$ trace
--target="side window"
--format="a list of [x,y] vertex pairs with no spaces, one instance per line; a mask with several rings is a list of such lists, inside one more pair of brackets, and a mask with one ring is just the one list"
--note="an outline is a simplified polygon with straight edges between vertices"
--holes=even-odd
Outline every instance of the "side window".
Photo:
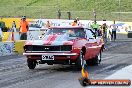
[[87,39],[95,39],[94,34],[95,33],[93,33],[88,29],[87,28],[86,33]]

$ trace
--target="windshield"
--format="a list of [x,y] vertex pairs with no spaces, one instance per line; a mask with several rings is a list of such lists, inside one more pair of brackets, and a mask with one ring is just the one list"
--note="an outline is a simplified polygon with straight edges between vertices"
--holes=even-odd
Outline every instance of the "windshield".
[[48,29],[46,35],[55,35],[53,34],[62,35],[66,34],[70,37],[74,37],[85,38],[85,33],[83,28],[55,28],[51,29]]

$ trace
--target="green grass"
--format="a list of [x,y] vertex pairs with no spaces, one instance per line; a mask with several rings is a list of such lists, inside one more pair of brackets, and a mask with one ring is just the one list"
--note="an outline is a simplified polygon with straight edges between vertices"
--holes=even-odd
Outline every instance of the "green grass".
[[82,19],[94,19],[93,14],[93,10],[94,8],[97,14],[97,19],[100,20],[104,19],[113,20],[132,20],[132,13],[123,14],[115,13],[112,12],[132,12],[132,0],[120,0],[120,7],[119,4],[119,0],[0,0],[0,16],[20,16],[25,15],[32,18],[41,18],[39,17],[48,18],[57,18],[57,10],[60,9],[62,13],[61,19],[62,18],[66,19],[68,18],[67,13],[69,11],[71,12],[72,18],[73,19],[77,17],[79,17]]

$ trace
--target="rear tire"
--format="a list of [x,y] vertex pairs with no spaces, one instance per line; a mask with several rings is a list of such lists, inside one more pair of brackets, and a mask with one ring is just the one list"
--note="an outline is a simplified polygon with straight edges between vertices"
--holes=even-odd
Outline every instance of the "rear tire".
[[36,66],[36,61],[34,60],[32,60],[28,58],[27,60],[27,64],[29,68],[30,69],[34,69]]
[[100,50],[100,52],[93,60],[93,65],[99,65],[101,61],[101,57],[102,53]]
[[101,61],[102,51],[100,51],[100,52],[96,57],[86,61],[87,65],[99,65]]

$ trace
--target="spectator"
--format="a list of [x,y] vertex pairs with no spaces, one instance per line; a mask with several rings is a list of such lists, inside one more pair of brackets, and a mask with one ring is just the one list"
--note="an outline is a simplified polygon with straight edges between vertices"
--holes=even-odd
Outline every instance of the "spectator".
[[12,32],[16,32],[16,25],[15,21],[13,21],[12,26]]
[[0,27],[0,39],[2,36],[2,29]]
[[51,25],[49,21],[47,21],[46,26],[47,28],[51,27]]
[[23,16],[20,23],[20,40],[27,40],[27,33],[29,29],[29,25],[27,21],[26,20],[26,16]]
[[58,13],[58,19],[62,18],[61,17],[61,12],[59,8]]
[[[105,44],[104,45],[104,49],[108,49],[106,47],[108,34],[109,33],[107,24],[105,23],[107,22],[104,22],[101,27],[102,29],[102,34],[103,40]],[[102,21],[107,21],[105,20],[104,20]]]
[[102,36],[103,31],[101,25],[99,25],[98,36]]
[[5,24],[5,22],[1,21],[0,22],[0,27],[2,31],[3,32],[7,32],[8,30]]
[[114,23],[112,27],[112,31],[111,40],[114,40],[115,42],[116,38],[116,31],[118,27],[115,25],[115,20]]
[[77,26],[77,20],[75,19],[73,23],[70,25],[74,26]]
[[107,32],[107,40],[109,37],[110,42],[111,40],[112,31],[110,27],[108,27]]
[[102,34],[104,42],[107,43],[107,33],[108,25],[107,27],[106,23],[103,23],[101,27],[102,29]]
[[92,25],[91,26],[91,27],[95,33],[96,37],[98,34],[99,26],[100,25],[96,23],[98,22],[94,21]]
[[82,24],[79,19],[79,17],[77,17],[76,20],[77,20],[77,24],[78,26],[82,26]]

